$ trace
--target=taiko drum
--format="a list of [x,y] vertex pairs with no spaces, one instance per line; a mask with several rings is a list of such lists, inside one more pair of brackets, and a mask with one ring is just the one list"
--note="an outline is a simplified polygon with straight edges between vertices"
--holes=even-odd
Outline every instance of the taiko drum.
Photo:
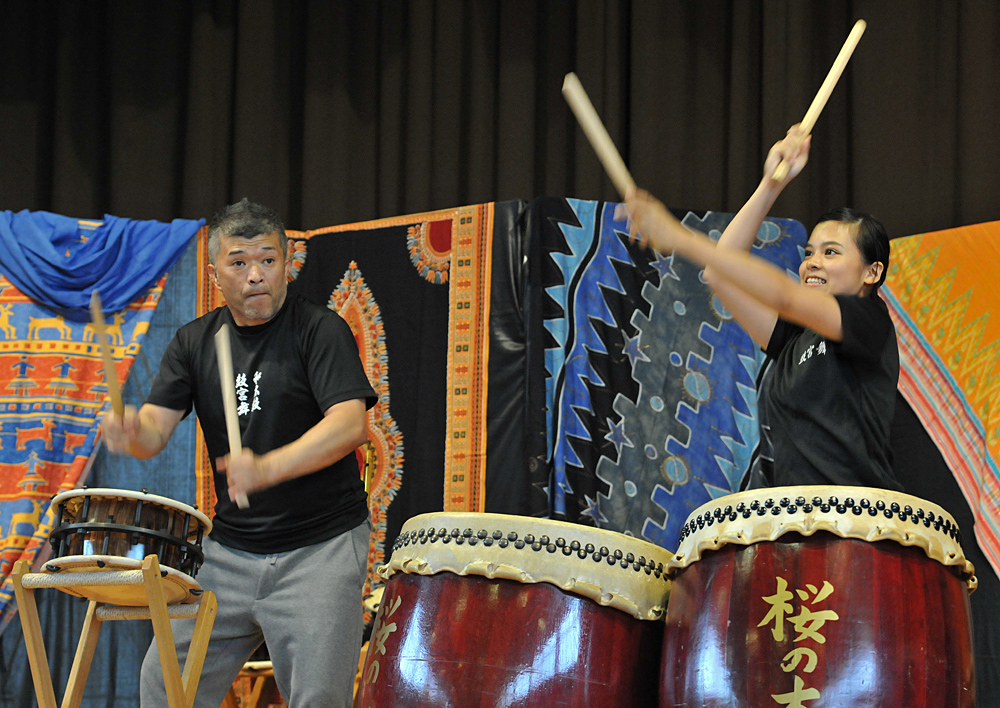
[[695,705],[707,708],[758,706],[824,706],[938,708],[975,706],[969,594],[975,587],[974,569],[962,554],[959,531],[952,517],[938,506],[909,495],[867,488],[807,486],[757,490],[720,498],[695,510],[683,527],[678,551],[668,564],[673,587],[665,625],[659,706]]
[[[50,538],[54,556],[42,566],[42,571],[50,573],[83,573],[107,570],[131,570],[139,568],[147,555],[156,555],[166,581],[164,591],[168,604],[197,601],[202,589],[194,578],[203,561],[202,539],[212,528],[212,520],[195,508],[168,498],[140,491],[99,488],[83,488],[62,493],[53,497],[54,525]],[[124,585],[85,585],[61,590],[101,602],[122,605],[142,605],[147,603],[143,587]]]
[[387,580],[364,664],[357,706],[364,708],[536,706],[603,707],[655,705],[664,613],[669,588],[665,568],[670,556],[664,549],[622,534],[560,522],[494,514],[442,513],[420,515],[405,523],[388,565],[379,570]]

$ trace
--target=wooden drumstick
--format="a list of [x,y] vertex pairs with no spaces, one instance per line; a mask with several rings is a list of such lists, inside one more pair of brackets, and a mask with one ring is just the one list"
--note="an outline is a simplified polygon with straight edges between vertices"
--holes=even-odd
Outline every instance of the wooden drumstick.
[[105,381],[111,401],[112,410],[117,416],[123,417],[124,409],[119,384],[110,349],[110,342],[106,341],[106,331],[101,300],[98,292],[95,288],[92,292],[90,303],[90,309],[92,320],[92,325],[98,342],[103,364]]
[[[231,460],[242,454],[242,445],[239,426],[233,369],[228,324],[223,324],[215,336],[216,351],[221,385]],[[236,501],[239,508],[244,509],[250,507],[246,493],[241,492],[236,495]]]
[[[808,109],[800,125],[801,129],[800,133],[802,137],[808,136],[836,85],[864,32],[866,27],[866,21],[858,19],[838,55],[828,74]],[[770,179],[780,181],[784,179],[791,165],[783,158]]]
[[563,95],[576,117],[582,129],[618,192],[624,198],[629,187],[634,187],[635,183],[618,151],[575,73],[571,72],[566,75],[562,89]]

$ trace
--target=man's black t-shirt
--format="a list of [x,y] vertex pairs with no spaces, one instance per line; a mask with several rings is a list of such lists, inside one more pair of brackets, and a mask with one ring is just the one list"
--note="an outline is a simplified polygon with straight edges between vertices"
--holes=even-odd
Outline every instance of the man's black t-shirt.
[[894,410],[899,368],[896,334],[885,303],[879,297],[837,296],[842,315],[843,339],[839,342],[829,341],[812,331],[779,319],[766,349],[772,367],[762,383],[759,399],[761,428],[760,470],[769,486],[824,484],[867,486],[903,490],[892,473],[889,434]]
[[[147,402],[174,410],[196,409],[214,471],[216,459],[229,452],[214,336],[224,322],[232,328],[231,344],[242,445],[261,455],[292,442],[321,420],[328,407],[351,399],[366,399],[366,408],[373,406],[376,398],[360,361],[356,342],[346,322],[335,313],[303,299],[289,297],[273,319],[259,326],[237,327],[227,307],[222,307],[180,328],[166,350]],[[324,541],[362,523],[367,515],[366,497],[354,454],[349,454],[331,466],[249,495],[249,508],[241,509],[229,499],[225,473],[215,472],[217,502],[211,536],[231,548],[258,553],[277,553]]]

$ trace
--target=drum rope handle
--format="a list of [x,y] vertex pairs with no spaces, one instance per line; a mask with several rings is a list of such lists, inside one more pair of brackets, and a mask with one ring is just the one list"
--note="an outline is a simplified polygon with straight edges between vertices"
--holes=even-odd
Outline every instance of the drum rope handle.
[[117,586],[142,585],[144,581],[141,569],[126,571],[89,572],[59,574],[41,573],[30,573],[23,576],[22,583],[23,587],[32,589],[41,588],[56,588],[86,586]]
[[[103,621],[124,620],[147,620],[152,618],[148,606],[129,607],[131,606],[101,605],[95,611],[96,618]],[[170,619],[189,618],[196,618],[200,608],[200,602],[193,604],[176,604],[168,606],[167,611]]]

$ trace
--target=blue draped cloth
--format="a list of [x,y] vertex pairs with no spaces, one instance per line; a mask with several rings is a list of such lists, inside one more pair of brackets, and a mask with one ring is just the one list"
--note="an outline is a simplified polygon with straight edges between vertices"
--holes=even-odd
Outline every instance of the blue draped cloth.
[[102,221],[80,220],[47,212],[24,210],[16,213],[8,211],[0,212],[0,270],[20,291],[69,320],[81,322],[90,320],[89,306],[92,290],[98,290],[105,312],[116,312],[123,309],[143,293],[174,265],[205,220],[174,219],[170,224],[156,221],[139,221],[106,215]]

